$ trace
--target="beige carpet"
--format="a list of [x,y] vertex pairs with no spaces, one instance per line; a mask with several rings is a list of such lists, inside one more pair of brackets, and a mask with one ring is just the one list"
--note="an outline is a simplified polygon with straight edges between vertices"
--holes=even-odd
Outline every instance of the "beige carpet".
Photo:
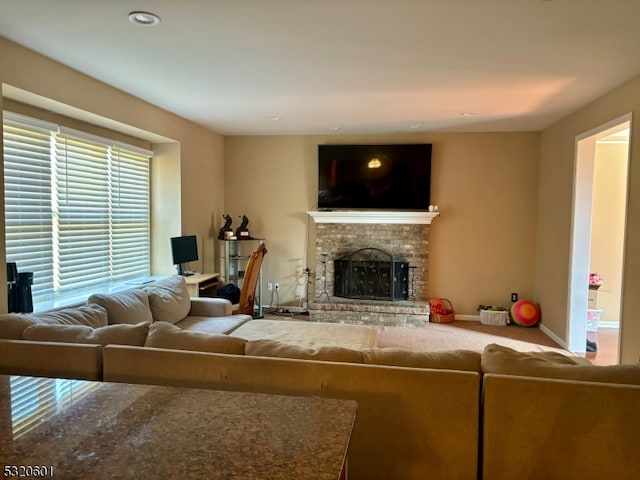
[[403,348],[415,351],[436,351],[458,349],[482,351],[487,344],[495,343],[512,348],[519,351],[547,351],[552,350],[567,353],[559,346],[537,328],[526,328],[515,326],[500,327],[483,325],[475,322],[465,322],[457,321],[449,324],[430,323],[424,326],[415,328],[397,327],[375,327],[378,331],[378,348],[392,347]]

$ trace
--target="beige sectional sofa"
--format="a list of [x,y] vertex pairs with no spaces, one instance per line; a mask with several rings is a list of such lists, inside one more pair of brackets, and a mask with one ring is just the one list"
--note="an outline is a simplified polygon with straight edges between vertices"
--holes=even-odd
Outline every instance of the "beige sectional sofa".
[[[50,376],[91,380],[101,380],[103,375],[102,366],[102,346],[110,344],[137,346],[144,346],[149,338],[151,324],[159,322],[173,328],[178,332],[197,332],[222,335],[231,332],[252,318],[248,315],[233,315],[231,303],[227,300],[219,298],[190,298],[184,277],[171,276],[143,288],[136,288],[110,294],[96,294],[89,297],[87,304],[34,314],[7,314],[0,316],[0,373]],[[175,339],[179,342],[181,337],[176,334]]]
[[[126,344],[100,338],[100,326],[88,327],[94,332],[77,332],[74,341],[87,342],[87,335],[94,344],[70,342],[63,334],[57,341],[0,339],[0,373],[58,376],[118,382],[141,383],[290,395],[306,395],[357,400],[358,413],[349,451],[349,477],[353,479],[443,479],[636,478],[640,468],[640,455],[634,441],[640,426],[640,364],[599,368],[554,352],[523,353],[492,344],[483,351],[408,352],[400,349],[354,348],[332,345],[302,344],[289,335],[286,343],[274,338],[255,338],[256,331],[264,328],[234,328],[229,334],[181,328],[181,322],[154,321],[150,323],[133,318],[112,335],[136,332],[138,340]],[[32,334],[49,330],[29,324]],[[0,325],[0,334],[11,330]],[[317,324],[307,324],[312,332]],[[141,344],[142,331],[147,336]]]

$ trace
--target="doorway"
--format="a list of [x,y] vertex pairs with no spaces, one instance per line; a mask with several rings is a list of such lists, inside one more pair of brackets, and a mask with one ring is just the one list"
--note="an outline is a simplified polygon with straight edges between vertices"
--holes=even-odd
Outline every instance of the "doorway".
[[[622,277],[628,180],[629,147],[631,122],[631,113],[576,137],[572,229],[567,336],[569,349],[577,353],[583,353],[597,363],[606,358],[608,364],[619,363],[620,356],[619,347],[620,318],[622,295]],[[601,278],[601,287],[589,289],[588,280],[592,273]],[[603,341],[601,346],[597,340],[600,335]]]

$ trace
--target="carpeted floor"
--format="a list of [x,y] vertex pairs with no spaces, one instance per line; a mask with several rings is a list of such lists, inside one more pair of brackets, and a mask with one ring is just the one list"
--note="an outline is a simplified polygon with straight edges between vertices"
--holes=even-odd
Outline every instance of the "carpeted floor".
[[395,347],[418,351],[433,351],[459,349],[477,350],[481,352],[487,344],[495,343],[512,348],[519,351],[546,351],[551,350],[565,351],[537,328],[525,328],[511,325],[503,327],[482,325],[476,322],[460,321],[447,324],[430,323],[420,328],[388,327],[376,327],[378,331],[378,348]]

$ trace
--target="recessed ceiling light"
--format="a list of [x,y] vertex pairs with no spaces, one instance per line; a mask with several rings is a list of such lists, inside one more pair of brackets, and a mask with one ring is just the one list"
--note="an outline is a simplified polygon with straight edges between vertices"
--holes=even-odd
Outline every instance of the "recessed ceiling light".
[[474,116],[478,115],[478,112],[461,112],[460,116]]
[[409,127],[409,128],[414,130],[419,129],[423,126],[420,124],[411,124]]
[[130,13],[128,17],[131,22],[139,25],[148,26],[156,25],[161,21],[160,17],[152,13],[140,11],[135,11]]
[[327,128],[331,131],[336,131],[340,130],[340,127],[336,125],[332,125]]
[[277,121],[281,120],[281,117],[276,115],[272,115],[274,116],[270,116],[267,118],[271,121]]

